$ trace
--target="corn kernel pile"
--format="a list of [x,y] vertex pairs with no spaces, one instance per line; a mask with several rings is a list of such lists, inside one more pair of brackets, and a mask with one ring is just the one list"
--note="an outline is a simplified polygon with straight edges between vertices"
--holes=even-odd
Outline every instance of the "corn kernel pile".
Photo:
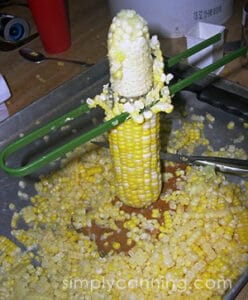
[[[247,204],[248,183],[244,181],[240,184],[230,183],[222,174],[218,174],[210,167],[177,167],[170,173],[168,166],[165,178],[167,187],[162,194],[159,205],[154,204],[148,208],[151,214],[147,217],[142,209],[129,210],[115,197],[114,174],[111,157],[108,149],[98,149],[95,145],[89,144],[69,154],[62,168],[49,176],[45,177],[36,185],[37,195],[31,198],[32,205],[24,208],[19,212],[14,212],[12,223],[12,235],[27,247],[27,251],[23,253],[19,247],[5,237],[1,237],[0,298],[5,299],[160,299],[219,299],[245,269],[248,262],[248,215]],[[20,229],[18,224],[22,218],[28,226],[27,230]],[[97,232],[92,229],[97,226],[103,230]],[[87,228],[87,234],[82,232],[81,228]],[[174,181],[174,189],[169,182]],[[34,260],[39,266],[33,265]]]

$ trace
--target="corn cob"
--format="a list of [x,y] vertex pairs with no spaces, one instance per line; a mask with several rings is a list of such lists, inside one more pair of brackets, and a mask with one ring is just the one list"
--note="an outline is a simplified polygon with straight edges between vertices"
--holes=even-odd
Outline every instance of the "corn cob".
[[161,182],[160,165],[158,157],[159,153],[159,116],[158,114],[141,124],[136,123],[131,119],[120,125],[109,134],[109,138],[111,154],[114,160],[116,179],[116,183],[117,195],[125,204],[136,207],[145,206],[158,199],[161,189]]
[[103,93],[93,99],[88,99],[87,103],[92,107],[99,105],[106,111],[106,119],[109,119],[123,112],[128,112],[131,118],[111,131],[109,135],[110,149],[114,164],[116,176],[116,192],[121,201],[130,206],[135,207],[145,207],[157,200],[161,191],[161,179],[159,153],[160,146],[159,139],[159,116],[158,112],[163,111],[168,113],[172,111],[173,107],[171,103],[168,87],[166,85],[172,77],[170,74],[166,76],[163,71],[164,67],[162,55],[157,37],[153,36],[150,41],[148,27],[144,19],[131,10],[123,10],[114,18],[109,30],[108,41],[108,53],[110,68],[110,85],[104,86]]

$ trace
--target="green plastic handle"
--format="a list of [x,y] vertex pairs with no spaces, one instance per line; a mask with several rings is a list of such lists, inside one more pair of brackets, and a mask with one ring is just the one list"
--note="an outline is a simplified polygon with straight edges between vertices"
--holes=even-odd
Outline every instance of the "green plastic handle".
[[167,68],[171,67],[176,64],[180,62],[181,60],[189,57],[205,48],[221,40],[222,34],[220,33],[217,34],[203,41],[179,54],[172,57],[168,59],[166,63],[165,64]]
[[171,94],[173,95],[182,90],[186,87],[199,80],[205,77],[210,73],[223,66],[235,59],[241,56],[246,55],[247,51],[247,47],[243,47],[219,59],[213,63],[209,65],[204,68],[197,71],[193,74],[181,80],[180,80],[169,88]]
[[6,166],[5,162],[8,157],[15,152],[20,149],[34,141],[38,138],[43,136],[56,127],[60,127],[59,124],[64,124],[65,119],[67,119],[68,115],[73,116],[82,114],[84,110],[88,111],[89,109],[88,105],[83,105],[53,121],[46,125],[17,140],[6,147],[0,154],[0,166],[4,171],[10,175],[15,176],[25,176],[30,174],[42,167],[53,161],[79,146],[102,134],[116,126],[122,123],[128,118],[129,114],[127,113],[123,113],[113,118],[90,130],[84,134],[80,136],[75,138],[67,143],[61,146],[31,162],[21,167],[14,168]]
[[[6,161],[9,156],[18,150],[31,143],[37,139],[44,136],[52,130],[63,126],[68,120],[76,118],[90,110],[90,109],[86,103],[47,124],[46,125],[15,141],[6,147],[0,154],[0,168],[10,175],[15,176],[25,176],[32,173],[36,170],[53,161],[86,142],[106,132],[130,118],[128,113],[123,113],[103,123],[82,135],[74,139],[39,158],[21,167],[14,168],[6,166]],[[210,65],[198,71],[186,78],[169,87],[170,93],[173,95],[196,81],[204,77],[209,73],[228,63],[234,59],[247,53],[247,48],[243,47],[229,54]]]

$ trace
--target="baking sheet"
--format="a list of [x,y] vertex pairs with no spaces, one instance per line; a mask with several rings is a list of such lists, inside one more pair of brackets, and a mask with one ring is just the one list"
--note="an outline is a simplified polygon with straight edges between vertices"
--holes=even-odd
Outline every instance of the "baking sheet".
[[[172,130],[180,127],[183,121],[190,120],[193,114],[205,116],[207,112],[215,117],[214,128],[210,126],[205,126],[205,135],[209,139],[216,150],[227,144],[232,144],[234,139],[238,136],[244,135],[244,140],[240,142],[237,146],[248,150],[247,129],[244,128],[242,122],[246,115],[248,104],[248,89],[213,76],[209,76],[195,85],[184,91],[174,97],[175,111],[170,115],[162,115],[162,122],[166,122],[170,124]],[[101,91],[103,84],[108,83],[108,62],[105,60],[74,78],[56,89],[0,124],[0,150],[24,133],[27,133],[55,118],[78,106],[85,101],[88,97],[92,97]],[[15,166],[28,161],[56,146],[56,144],[63,143],[70,138],[84,132],[101,121],[103,117],[102,112],[98,109],[94,109],[91,113],[81,117],[65,128],[52,133],[52,136],[48,137],[48,142],[42,138],[10,158],[9,164]],[[29,200],[19,198],[18,195],[20,178],[10,177],[0,169],[0,234],[8,237],[16,242],[10,234],[10,224],[12,216],[12,212],[9,208],[9,203],[15,203],[17,211],[30,204]],[[31,196],[35,194],[34,183],[39,180],[39,175],[46,173],[59,166],[59,162],[44,168],[33,174],[20,179],[25,181],[26,187],[21,191]],[[235,296],[248,280],[248,270],[237,282],[235,286],[225,296],[224,300],[234,299]],[[193,69],[179,66],[178,69],[174,69],[174,73],[185,77]],[[226,127],[229,121],[235,121],[235,129],[227,131]],[[198,148],[195,154],[201,154],[204,149]],[[219,100],[220,94],[224,98],[223,103]],[[237,177],[231,177],[231,180],[241,180]],[[235,104],[235,98],[239,100]],[[218,99],[213,99],[217,96]]]

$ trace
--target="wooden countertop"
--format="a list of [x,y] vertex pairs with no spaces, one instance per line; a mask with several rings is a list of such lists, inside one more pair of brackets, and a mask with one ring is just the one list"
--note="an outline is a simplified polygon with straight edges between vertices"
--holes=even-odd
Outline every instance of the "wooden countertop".
[[[4,75],[9,85],[12,95],[12,97],[7,101],[7,105],[10,115],[14,114],[37,99],[47,94],[47,93],[71,78],[83,71],[85,67],[66,63],[62,65],[54,61],[46,61],[38,65],[27,61],[21,57],[17,49],[8,52],[0,51],[0,73]],[[71,48],[65,52],[53,56],[63,58],[68,58],[82,60],[91,63],[96,63],[106,56],[107,52],[106,43],[108,30],[111,20],[110,12],[106,0],[74,0],[68,2],[70,25],[72,40]],[[241,10],[245,0],[236,0],[234,10],[233,16],[224,24],[227,28],[226,41],[231,41],[240,39],[241,35]],[[238,59],[227,65],[222,72],[221,76],[239,83],[244,86],[248,86],[248,67],[241,67],[240,60]],[[163,49],[167,55],[173,55],[185,49],[186,45],[184,37],[179,39],[162,39],[161,42]],[[6,8],[1,8],[0,12],[6,12],[18,16],[25,17],[31,25],[31,33],[36,31],[30,12],[27,8],[18,6],[11,6]],[[29,47],[46,54],[43,48],[39,37],[25,45]],[[237,299],[241,300],[246,299],[247,295],[248,285]]]
[[[59,64],[55,61],[45,61],[40,64],[36,64],[28,61],[21,57],[17,49],[7,52],[0,51],[0,73],[4,75],[9,85],[12,96],[7,102],[7,106],[10,114],[13,114],[20,110],[24,107],[76,75],[83,71],[86,68],[79,65],[66,63],[63,65]],[[43,48],[39,37],[25,45],[50,56],[56,56],[62,58],[68,58],[86,61],[92,63],[96,63],[106,56],[106,40],[108,28],[111,20],[108,8],[104,0],[96,0],[86,1],[75,0],[69,1],[69,14],[72,44],[70,49],[65,52],[55,55],[46,54]],[[0,9],[17,16],[24,16],[31,25],[32,32],[36,31],[31,15],[28,9],[24,7],[14,6]]]
[[[62,65],[54,61],[45,61],[38,65],[27,61],[21,57],[17,49],[7,52],[0,51],[0,73],[4,75],[8,83],[11,90],[12,96],[7,102],[7,106],[10,114],[13,114],[20,110],[24,107],[47,93],[84,70],[85,67],[66,63]],[[106,56],[107,51],[106,46],[107,34],[111,19],[107,1],[101,0],[88,0],[82,1],[78,0],[68,1],[70,25],[72,40],[71,48],[65,52],[55,55],[61,58],[69,58],[81,60],[92,63],[96,63]],[[238,82],[243,85],[248,86],[248,67],[241,67],[239,59],[227,65],[222,73],[222,76],[231,80]],[[227,32],[226,39],[228,41],[240,39],[241,25],[240,26],[241,11],[244,0],[236,0],[233,17],[226,23]],[[184,38],[178,39],[161,39],[161,44],[166,54],[171,55],[178,53],[186,48],[186,43]],[[23,16],[31,23],[32,32],[36,31],[30,12],[27,8],[18,6],[12,6],[5,8],[1,8],[0,11],[11,13],[18,16]],[[39,37],[25,45],[48,55],[43,48]]]

